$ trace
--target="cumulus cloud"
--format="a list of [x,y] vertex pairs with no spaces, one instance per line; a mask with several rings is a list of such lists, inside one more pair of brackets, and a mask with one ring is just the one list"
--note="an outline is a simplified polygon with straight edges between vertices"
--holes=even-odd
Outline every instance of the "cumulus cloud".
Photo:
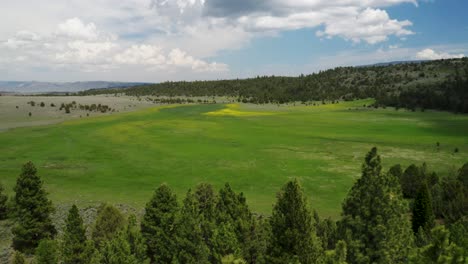
[[80,19],[75,17],[67,20],[64,22],[59,24],[58,27],[58,34],[59,34],[74,38],[80,38],[84,39],[93,40],[97,39],[99,34],[94,23],[90,23],[86,24],[81,21]]
[[341,36],[358,44],[362,40],[366,41],[367,43],[374,44],[387,40],[389,35],[394,35],[400,37],[413,34],[413,32],[404,28],[413,24],[407,20],[401,21],[390,19],[386,11],[378,9],[368,8],[355,16],[340,20],[334,20],[325,23],[326,26],[324,31],[318,31],[317,35],[321,37],[325,36],[330,37],[337,36]]
[[[413,34],[410,21],[392,18],[385,9],[392,6],[403,4],[418,5],[417,0],[210,0],[100,0],[96,1],[84,0],[47,0],[47,8],[43,8],[44,3],[30,0],[16,0],[2,2],[0,32],[0,67],[21,68],[28,66],[39,66],[43,68],[65,67],[72,72],[78,72],[82,70],[107,70],[124,69],[128,71],[127,76],[138,76],[142,72],[150,72],[156,68],[162,77],[165,72],[181,72],[185,74],[176,77],[204,78],[209,75],[200,73],[217,73],[216,77],[220,76],[220,72],[226,72],[230,70],[227,64],[212,61],[220,52],[245,48],[251,40],[260,37],[278,35],[279,32],[306,28],[315,30],[318,37],[323,39],[342,38],[354,43],[377,44],[393,38],[403,38]],[[17,14],[21,14],[29,19],[18,19]]]
[[416,56],[418,59],[427,60],[438,60],[443,59],[458,58],[462,58],[466,56],[463,54],[453,54],[444,52],[440,52],[440,53],[428,48],[420,51],[416,54]]

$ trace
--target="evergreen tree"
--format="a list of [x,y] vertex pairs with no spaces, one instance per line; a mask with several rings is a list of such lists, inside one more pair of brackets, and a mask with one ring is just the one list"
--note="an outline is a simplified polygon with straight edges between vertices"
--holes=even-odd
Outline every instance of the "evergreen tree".
[[17,250],[28,253],[32,253],[37,246],[40,240],[53,238],[56,232],[51,220],[50,215],[54,210],[51,201],[47,198],[47,194],[43,188],[43,184],[34,165],[28,161],[23,167],[14,189],[15,193],[15,204],[17,219],[15,227],[11,230],[14,236],[13,241],[13,247]]
[[186,195],[178,222],[177,227],[177,235],[176,239],[178,247],[177,254],[177,263],[194,264],[203,264],[210,263],[209,260],[210,251],[203,236],[203,232],[201,224],[204,220],[204,216],[199,213],[199,207],[197,199],[195,199],[195,195],[189,190]]
[[4,188],[2,184],[0,182],[0,220],[6,219],[7,218],[8,210],[7,211],[8,206],[7,201],[8,201],[8,197],[5,193],[4,195]]
[[401,186],[403,195],[405,198],[409,198],[414,199],[421,186],[425,180],[425,176],[423,171],[419,168],[416,165],[412,164],[405,170],[400,179]]
[[111,205],[105,204],[99,208],[95,224],[92,231],[92,238],[95,243],[96,247],[99,248],[103,242],[108,241],[114,238],[120,231],[124,230],[125,226],[126,226],[125,219],[121,212],[116,208]]
[[62,251],[63,264],[83,264],[87,263],[88,259],[86,255],[86,231],[83,222],[76,205],[73,205],[69,211],[66,221],[66,225],[63,238]]
[[136,258],[132,253],[131,255],[131,249],[129,244],[125,236],[125,232],[119,231],[112,239],[102,242],[100,253],[101,254],[100,263],[103,264],[140,264]]
[[312,215],[308,207],[307,201],[297,180],[294,180],[287,183],[277,195],[277,201],[273,209],[272,215],[270,219],[272,234],[268,250],[269,262],[274,263],[286,263],[295,259],[301,263],[305,264],[312,263],[316,263],[321,259],[323,251],[319,240],[316,236]]
[[126,235],[128,243],[129,243],[131,254],[133,254],[139,263],[144,263],[149,262],[149,259],[147,259],[147,249],[144,237],[142,235],[137,225],[136,215],[131,214],[128,219],[128,223],[126,231]]
[[57,242],[53,240],[46,239],[42,239],[44,240],[41,240],[37,248],[35,253],[36,257],[36,263],[39,264],[58,264],[59,259],[58,246]]
[[245,243],[244,248],[248,250],[243,252],[244,258],[248,263],[257,263],[261,264],[266,263],[266,254],[271,232],[270,227],[268,220],[261,216],[257,218],[252,218],[252,223],[251,221],[248,238],[249,238]]
[[144,216],[141,225],[141,232],[146,241],[148,255],[150,258],[152,263],[170,263],[176,252],[176,248],[174,242],[176,217],[178,212],[178,205],[176,196],[167,185],[163,184],[157,188],[151,200],[147,203]]
[[450,234],[450,241],[456,244],[462,248],[465,252],[465,253],[468,258],[468,216],[459,220],[455,223],[449,226]]
[[387,174],[381,173],[381,162],[376,148],[374,148],[366,155],[365,162],[362,167],[362,175],[353,186],[343,204],[343,217],[339,224],[340,234],[347,244],[348,249],[347,260],[351,263],[397,263],[405,261],[408,255],[408,251],[412,244],[412,235],[410,222],[407,216],[408,207],[402,197],[401,190],[396,178]]
[[26,261],[22,253],[18,251],[16,251],[13,258],[12,263],[13,264],[25,264],[26,262]]
[[416,249],[416,253],[411,256],[410,261],[412,263],[418,264],[435,263],[456,263],[463,264],[467,260],[462,249],[455,244],[450,242],[450,233],[446,230],[444,226],[438,226],[431,231],[432,242],[427,246],[421,249]]
[[215,236],[217,231],[216,220],[216,205],[217,199],[212,185],[205,183],[201,183],[195,188],[194,196],[197,202],[198,208],[198,213],[200,217],[200,225],[204,242],[207,246],[210,252],[208,258],[211,263],[220,262],[222,256],[219,255],[218,249],[216,246],[216,241]]
[[432,206],[431,197],[426,183],[423,183],[416,197],[413,207],[412,226],[413,231],[415,234],[418,233],[420,226],[427,232],[431,230],[434,225],[434,216]]
[[[245,197],[242,193],[236,194],[232,189],[229,184],[226,183],[224,187],[220,189],[218,196],[218,200],[216,205],[217,219],[216,221],[218,226],[224,231],[217,234],[223,233],[229,236],[228,232],[233,232],[235,236],[229,249],[225,247],[220,253],[224,255],[233,254],[240,250],[243,256],[247,257],[249,250],[250,252],[249,245],[250,245],[249,240],[251,239],[249,230],[250,230],[253,220],[252,214],[247,205]],[[225,239],[221,239],[222,242],[229,241]]]
[[403,172],[400,164],[397,164],[393,166],[389,169],[388,173],[393,176],[400,180],[403,174]]

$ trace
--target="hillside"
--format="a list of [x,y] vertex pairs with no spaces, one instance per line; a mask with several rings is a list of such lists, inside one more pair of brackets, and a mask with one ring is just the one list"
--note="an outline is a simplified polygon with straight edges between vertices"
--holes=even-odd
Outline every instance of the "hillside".
[[123,93],[127,95],[140,96],[229,96],[238,101],[262,104],[267,103],[277,103],[318,101],[325,100],[349,100],[369,98],[376,98],[376,106],[393,106],[398,107],[446,110],[454,112],[468,113],[468,58],[459,59],[443,60],[379,66],[350,67],[341,67],[312,74],[295,77],[268,76],[245,79],[209,81],[179,82],[168,82],[157,84],[137,86],[123,89],[91,90],[79,93],[83,95],[98,94]]

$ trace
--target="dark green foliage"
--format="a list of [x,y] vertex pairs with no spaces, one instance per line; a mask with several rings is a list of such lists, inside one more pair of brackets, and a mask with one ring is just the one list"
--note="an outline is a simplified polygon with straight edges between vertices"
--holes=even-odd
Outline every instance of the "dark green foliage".
[[432,207],[432,200],[426,183],[423,183],[416,197],[415,201],[413,205],[412,216],[412,229],[415,234],[420,230],[418,229],[422,227],[426,232],[432,229],[434,225],[434,215]]
[[6,219],[8,215],[8,197],[4,192],[4,188],[2,184],[0,182],[0,220]]
[[176,258],[178,263],[195,264],[202,264],[209,263],[210,250],[205,239],[203,231],[202,224],[205,220],[203,215],[199,211],[199,204],[193,193],[189,190],[183,202],[180,218],[177,225],[177,241],[178,249]]
[[[221,248],[218,253],[222,255],[227,255],[241,252],[244,258],[249,258],[250,254],[254,249],[249,248],[253,244],[249,242],[252,239],[250,231],[253,223],[253,217],[246,203],[246,200],[242,193],[236,194],[231,188],[229,184],[225,184],[225,186],[220,189],[216,206],[217,218],[217,226],[221,229],[217,231],[218,248]],[[229,246],[227,245],[226,241],[230,241]],[[224,244],[223,246],[219,245],[220,243]],[[225,238],[222,236],[228,236]]]
[[450,241],[456,244],[462,248],[465,252],[465,253],[468,258],[468,216],[465,216],[465,217],[461,219],[449,226],[450,236]]
[[442,204],[440,209],[439,216],[445,219],[449,223],[455,222],[464,216],[468,215],[468,194],[465,189],[462,183],[458,180],[451,177],[447,177],[442,180],[441,185],[441,192],[440,197],[441,201],[438,202]]
[[324,250],[330,250],[334,249],[336,243],[337,237],[337,229],[336,222],[331,219],[332,218],[320,219],[320,218],[317,212],[314,209],[314,217],[316,229],[317,236],[320,238],[322,246]]
[[315,229],[311,213],[301,187],[298,182],[295,180],[287,183],[277,195],[277,201],[274,207],[270,221],[272,234],[270,242],[268,247],[269,263],[286,263],[295,259],[301,263],[315,263],[321,260],[323,252],[320,242],[315,233]]
[[17,218],[16,224],[12,231],[14,236],[13,241],[13,247],[21,252],[32,253],[37,246],[40,240],[53,238],[56,232],[51,220],[50,215],[54,210],[51,201],[47,198],[47,194],[43,188],[43,182],[37,174],[35,166],[31,162],[27,162],[23,167],[14,189],[15,193],[15,206]]
[[35,253],[36,257],[36,263],[39,264],[56,264],[58,263],[59,255],[58,244],[55,240],[43,239],[45,240],[41,240],[37,248]]
[[392,175],[398,179],[402,179],[401,178],[403,174],[403,172],[400,164],[397,164],[393,166],[389,169],[388,174]]
[[111,239],[102,242],[100,253],[100,262],[98,263],[105,264],[140,264],[136,258],[131,252],[131,248],[127,240],[124,232],[120,231]]
[[209,254],[208,258],[210,262],[219,262],[222,256],[220,254],[216,245],[216,212],[216,207],[217,199],[212,185],[205,183],[201,183],[195,188],[194,196],[197,202],[198,208],[198,212],[200,220],[199,224],[201,228],[203,240],[207,246],[209,250]]
[[146,241],[148,255],[151,259],[151,263],[170,263],[177,251],[174,239],[176,228],[175,226],[178,207],[176,196],[167,185],[163,184],[157,188],[151,200],[146,204],[145,213],[141,225],[141,232]]
[[414,199],[419,190],[420,190],[421,186],[425,180],[425,175],[423,171],[423,168],[418,168],[416,165],[412,164],[407,168],[401,176],[400,181],[403,194],[404,197],[407,198]]
[[380,157],[377,153],[377,149],[375,147],[366,155],[365,162],[362,167],[362,175],[353,186],[343,204],[343,217],[339,225],[340,236],[344,239],[348,247],[347,261],[351,263],[397,263],[405,261],[412,243],[412,234],[410,222],[407,215],[408,210],[408,206],[402,197],[401,190],[397,180],[395,177],[381,172],[381,164]]
[[92,231],[92,238],[97,248],[100,248],[101,244],[114,238],[120,231],[124,229],[126,225],[124,216],[122,214],[119,210],[111,205],[105,204],[98,210],[98,213],[95,224]]
[[450,234],[444,226],[438,226],[431,231],[431,235],[432,241],[429,245],[420,249],[416,249],[416,251],[411,257],[411,263],[423,264],[430,263],[458,263],[462,264],[465,263],[466,258],[462,249],[455,244],[450,242]]
[[145,263],[150,261],[147,257],[147,249],[144,237],[142,235],[137,225],[136,215],[130,215],[128,219],[128,223],[126,231],[126,238],[128,242],[130,247],[130,251],[134,256],[139,263]]
[[250,226],[248,238],[250,238],[242,246],[248,250],[247,252],[243,251],[244,259],[249,263],[266,263],[266,254],[269,240],[270,240],[271,231],[268,219],[261,217],[253,218]]
[[86,240],[86,232],[83,221],[76,206],[77,205],[73,205],[69,211],[66,221],[66,225],[63,237],[62,252],[63,264],[85,264],[89,260],[86,254]]
[[13,257],[12,264],[25,264],[26,262],[26,261],[22,253],[18,251],[16,251]]
[[327,254],[325,262],[327,264],[346,264],[347,252],[347,248],[346,244],[347,243],[342,240],[341,240],[337,242],[336,247],[334,250],[327,252]]

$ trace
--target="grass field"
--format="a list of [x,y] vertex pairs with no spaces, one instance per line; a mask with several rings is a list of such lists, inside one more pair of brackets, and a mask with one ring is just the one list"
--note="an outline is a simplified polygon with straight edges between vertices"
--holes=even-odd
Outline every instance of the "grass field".
[[[181,199],[188,189],[201,182],[209,182],[220,188],[227,181],[238,191],[244,192],[252,209],[257,212],[269,214],[277,192],[288,179],[298,178],[310,199],[311,207],[317,209],[322,216],[338,217],[342,202],[352,184],[360,174],[360,167],[366,153],[374,146],[378,146],[385,169],[396,163],[404,164],[428,162],[428,167],[442,174],[454,173],[463,163],[468,161],[468,116],[428,111],[424,113],[390,109],[369,109],[360,107],[370,101],[356,101],[322,106],[264,106],[227,104],[162,106],[126,113],[121,113],[104,116],[70,120],[59,124],[12,129],[0,133],[0,180],[11,191],[22,164],[30,160],[35,163],[54,202],[63,203],[93,204],[103,201],[126,204],[135,208],[142,208],[156,187],[163,182],[169,184]],[[441,142],[440,150],[436,150],[436,142]],[[454,148],[459,148],[459,153],[454,154]]]

